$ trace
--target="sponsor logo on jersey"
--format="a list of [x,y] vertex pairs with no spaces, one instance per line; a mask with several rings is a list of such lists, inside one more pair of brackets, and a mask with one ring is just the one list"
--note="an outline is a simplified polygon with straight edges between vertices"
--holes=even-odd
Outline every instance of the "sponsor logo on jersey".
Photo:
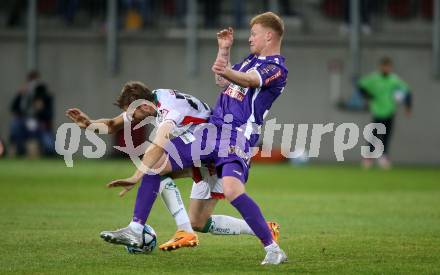
[[267,85],[274,80],[280,77],[282,73],[281,74],[281,70],[278,70],[278,72],[265,80],[265,85]]
[[270,65],[272,64],[268,65],[265,67],[261,69],[259,69],[261,75],[263,75],[267,74],[276,70],[278,68],[274,65]]
[[235,84],[230,84],[227,89],[223,92],[224,94],[236,99],[240,101],[244,101],[243,100],[246,95],[248,91],[248,88],[246,88],[239,86]]

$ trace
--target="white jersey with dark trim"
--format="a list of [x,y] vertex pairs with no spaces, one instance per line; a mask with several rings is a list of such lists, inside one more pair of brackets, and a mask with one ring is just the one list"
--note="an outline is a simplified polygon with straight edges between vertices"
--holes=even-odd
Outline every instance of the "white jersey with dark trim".
[[[156,95],[157,103],[157,113],[156,122],[158,126],[165,121],[172,121],[177,126],[172,132],[172,136],[179,136],[183,133],[189,131],[188,125],[195,125],[207,122],[212,110],[207,104],[192,96],[172,89],[157,89],[152,92]],[[125,122],[132,121],[124,111],[123,116]]]
[[207,121],[211,113],[211,109],[207,104],[192,96],[175,90],[167,89],[157,89],[152,92],[156,95],[158,112],[157,121],[159,124],[167,120],[171,120],[175,123],[177,127],[182,127],[189,124],[199,124]]

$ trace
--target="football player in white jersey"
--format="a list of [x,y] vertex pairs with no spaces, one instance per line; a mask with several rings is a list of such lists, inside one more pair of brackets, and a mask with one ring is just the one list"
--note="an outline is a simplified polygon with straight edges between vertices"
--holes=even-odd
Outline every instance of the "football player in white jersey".
[[[233,235],[244,234],[255,235],[244,220],[224,215],[212,215],[213,211],[218,200],[224,198],[221,182],[217,179],[214,169],[203,166],[190,170],[186,170],[163,177],[158,191],[170,213],[174,217],[177,227],[177,231],[173,238],[159,247],[163,250],[172,250],[184,247],[190,247],[198,245],[198,238],[193,229],[205,233],[209,232],[216,235]],[[211,111],[208,105],[194,97],[171,89],[156,89],[149,94],[145,85],[139,82],[129,82],[124,85],[121,93],[128,93],[124,97],[120,96],[116,104],[123,109],[123,113],[111,119],[103,119],[91,120],[87,114],[76,108],[68,109],[65,113],[71,120],[84,129],[95,123],[101,123],[107,126],[109,134],[114,133],[124,128],[124,123],[131,123],[136,124],[151,116],[155,116],[157,124],[161,125],[164,121],[173,121],[177,127],[171,133],[184,139],[191,139],[191,126],[206,122]],[[194,178],[188,216],[179,191],[172,178],[189,177]],[[127,111],[128,102],[136,99],[146,99],[155,106],[140,106],[139,110]],[[123,229],[136,231],[143,230],[143,222],[131,222],[129,227]],[[278,238],[279,231],[276,223],[269,224],[275,239]],[[126,186],[118,195],[122,196],[135,185]],[[111,242],[113,238],[106,238],[111,232],[104,232],[100,235]],[[142,205],[137,207],[146,207]]]

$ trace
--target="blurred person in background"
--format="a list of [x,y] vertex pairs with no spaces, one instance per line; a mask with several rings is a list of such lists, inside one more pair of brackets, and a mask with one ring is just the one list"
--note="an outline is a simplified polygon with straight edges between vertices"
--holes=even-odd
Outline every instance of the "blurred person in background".
[[4,145],[2,140],[0,138],[0,158],[4,155],[5,149]]
[[41,5],[45,4],[45,10],[51,10],[55,9],[62,18],[66,26],[73,26],[79,23],[79,25],[84,24],[84,19],[77,15],[81,13],[86,14],[90,23],[95,27],[102,28],[106,27],[103,26],[106,16],[106,0],[90,0],[86,1],[74,0],[56,0],[55,2],[51,2],[54,0],[44,1],[46,2],[40,2]]
[[27,80],[25,84],[21,86],[13,100],[12,99],[11,110],[13,116],[10,127],[10,142],[15,153],[20,156],[27,155],[33,157],[42,153],[45,155],[53,155],[55,151],[54,146],[54,136],[52,132],[53,112],[53,97],[49,92],[46,84],[41,81],[38,71],[31,71],[27,76]]
[[[389,150],[389,141],[391,136],[395,114],[399,103],[405,104],[405,112],[407,117],[411,116],[412,100],[411,92],[407,83],[400,79],[398,75],[393,72],[393,67],[392,60],[388,57],[384,57],[380,60],[378,71],[367,75],[361,78],[359,82],[359,89],[364,98],[368,101],[371,114],[373,118],[373,123],[382,123],[386,128],[386,134],[378,134],[376,128],[373,132],[373,135],[379,138],[382,142],[384,146],[383,155],[377,160],[381,168],[388,169],[392,166],[388,156]],[[373,165],[373,158],[364,158],[362,162],[363,167],[369,168]],[[375,145],[370,143],[370,153],[374,150]]]
[[132,31],[139,30],[150,25],[154,23],[154,4],[152,0],[124,0],[121,2],[123,10],[125,10],[124,21],[124,26],[125,30]]

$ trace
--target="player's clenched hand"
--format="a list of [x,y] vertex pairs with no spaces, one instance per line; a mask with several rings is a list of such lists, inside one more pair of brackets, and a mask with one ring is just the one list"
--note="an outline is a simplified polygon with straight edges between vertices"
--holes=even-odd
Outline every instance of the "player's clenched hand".
[[226,60],[219,58],[217,58],[212,67],[212,71],[216,74],[222,76],[224,75],[227,69],[227,64],[228,64]]
[[232,46],[233,42],[233,30],[230,26],[228,29],[224,29],[218,32],[217,35],[218,44],[219,48],[229,48]]
[[72,120],[74,122],[81,128],[87,128],[91,123],[90,118],[83,112],[79,109],[75,108],[71,108],[66,111],[66,116]]

